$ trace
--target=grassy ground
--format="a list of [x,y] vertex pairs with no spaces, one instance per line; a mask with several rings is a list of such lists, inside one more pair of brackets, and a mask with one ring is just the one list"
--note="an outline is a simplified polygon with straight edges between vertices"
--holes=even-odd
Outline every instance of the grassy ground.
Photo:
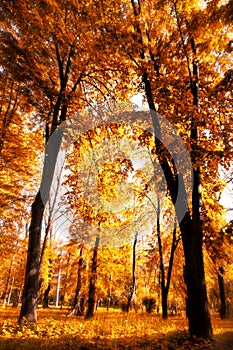
[[217,317],[212,320],[215,334],[217,341],[214,345],[206,342],[189,342],[187,332],[187,320],[183,317],[171,317],[167,320],[163,321],[160,316],[130,312],[128,315],[116,310],[112,310],[108,312],[100,309],[93,320],[86,320],[82,317],[67,317],[69,311],[56,309],[42,310],[38,311],[38,324],[18,325],[17,320],[19,310],[8,307],[0,310],[0,350],[29,350],[38,349],[42,350],[49,349],[80,349],[84,350],[105,349],[120,349],[135,350],[139,349],[154,350],[189,350],[200,349],[231,350],[231,344],[233,328],[233,320],[221,321]]

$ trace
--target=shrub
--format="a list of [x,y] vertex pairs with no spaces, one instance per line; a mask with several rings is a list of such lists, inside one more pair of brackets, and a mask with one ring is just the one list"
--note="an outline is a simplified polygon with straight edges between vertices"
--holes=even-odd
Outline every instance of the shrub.
[[149,313],[153,313],[151,312],[155,309],[156,305],[156,301],[155,298],[151,297],[144,297],[142,301],[142,303],[146,308],[146,312]]

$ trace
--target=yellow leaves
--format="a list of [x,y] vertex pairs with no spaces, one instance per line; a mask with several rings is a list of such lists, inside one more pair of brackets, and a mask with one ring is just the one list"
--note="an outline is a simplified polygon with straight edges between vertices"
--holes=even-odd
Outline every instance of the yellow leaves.
[[123,159],[117,158],[114,162],[110,162],[104,163],[98,173],[98,177],[97,186],[98,191],[102,197],[109,201],[113,200],[117,198],[117,187],[122,181],[126,180],[130,172],[133,171],[133,166],[132,162],[128,159]]
[[[33,325],[28,324],[21,326],[13,322],[12,319],[4,322],[4,326],[1,332],[0,346],[6,343],[6,339],[11,339],[11,345],[15,344],[15,348],[28,350],[44,348],[49,349],[61,349],[65,348],[74,349],[80,348],[87,349],[132,349],[136,350],[142,348],[146,350],[153,349],[195,350],[202,349],[211,349],[211,344],[206,341],[200,341],[190,342],[188,338],[187,329],[187,320],[184,318],[179,318],[175,317],[171,320],[164,321],[158,316],[148,316],[144,314],[132,312],[127,315],[118,310],[106,311],[102,309],[97,309],[99,310],[94,319],[86,320],[82,318],[72,317],[67,317],[67,311],[51,309],[47,311],[39,310],[39,320],[37,324]],[[221,322],[214,319],[216,334],[221,334],[225,331],[230,330],[232,322],[228,321]],[[0,317],[4,311],[0,310]]]

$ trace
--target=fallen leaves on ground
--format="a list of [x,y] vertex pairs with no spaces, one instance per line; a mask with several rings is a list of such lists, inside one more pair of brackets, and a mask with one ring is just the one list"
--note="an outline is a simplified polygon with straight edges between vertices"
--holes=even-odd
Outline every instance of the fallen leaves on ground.
[[[90,320],[85,320],[84,317],[67,317],[69,310],[50,309],[38,311],[38,322],[35,324],[26,323],[22,325],[17,324],[17,318],[19,310],[8,307],[5,309],[0,309],[0,319],[1,323],[0,332],[0,349],[15,349],[19,350],[44,349],[80,349],[84,350],[99,349],[118,349],[135,350],[139,349],[154,350],[185,350],[212,349],[213,345],[209,341],[201,340],[190,342],[188,338],[188,329],[186,317],[171,317],[167,320],[162,320],[160,315],[148,315],[140,313],[131,312],[127,314],[117,310],[108,311],[101,309],[97,312],[94,318]],[[213,321],[215,333],[219,335],[232,330],[233,321],[221,321],[216,318]]]

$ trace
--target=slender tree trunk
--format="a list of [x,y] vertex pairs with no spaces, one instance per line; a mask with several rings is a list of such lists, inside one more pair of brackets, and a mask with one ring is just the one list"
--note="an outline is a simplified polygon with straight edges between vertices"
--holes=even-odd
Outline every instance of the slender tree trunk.
[[111,289],[112,275],[110,275],[109,280],[109,289],[108,293],[107,308],[106,306],[107,310],[109,310],[111,303],[111,296],[112,292]]
[[163,260],[163,256],[162,245],[160,227],[160,201],[158,197],[157,217],[157,235],[159,252],[160,260],[160,266],[161,278],[160,282],[162,301],[162,315],[163,319],[167,319],[168,315],[167,310],[167,300],[168,292],[166,287],[165,278],[165,272]]
[[91,273],[89,287],[88,303],[88,307],[86,315],[86,319],[92,318],[94,316],[95,308],[96,291],[97,271],[97,265],[98,259],[97,261],[98,256],[99,236],[97,236],[96,239],[95,246],[93,250],[92,265],[91,269]]
[[43,296],[42,307],[45,308],[49,308],[49,295],[51,288],[51,282],[49,282],[47,287],[45,291]]
[[80,304],[81,302],[81,297],[82,279],[83,267],[84,263],[83,256],[83,249],[81,246],[80,251],[78,265],[78,274],[77,283],[76,287],[74,300],[73,305],[74,307],[71,313],[70,312],[70,316],[79,316],[83,315],[83,309]]
[[220,301],[220,315],[221,319],[226,319],[227,317],[227,309],[226,300],[224,284],[224,279],[223,274],[224,276],[224,270],[222,266],[219,267],[218,278],[219,289]]
[[7,295],[9,288],[10,280],[12,272],[13,265],[15,254],[13,254],[10,264],[9,270],[8,271],[6,283],[2,296],[3,302],[4,300],[4,305],[5,305],[7,297]]
[[132,302],[135,296],[136,290],[136,250],[137,238],[137,234],[135,234],[135,237],[133,247],[133,254],[132,271],[132,287],[128,300],[126,308],[126,312],[129,312]]
[[44,292],[42,303],[43,308],[48,308],[49,306],[49,294],[51,289],[51,285],[52,269],[52,260],[53,259],[49,258],[49,265],[48,280],[48,284],[46,290]]
[[14,285],[14,281],[15,279],[13,275],[10,288],[9,293],[7,300],[7,304],[9,304],[11,300],[13,287]]
[[59,304],[60,290],[61,274],[61,270],[60,263],[59,261],[59,269],[57,279],[57,285],[56,294],[55,305],[57,308]]
[[165,269],[163,261],[163,254],[161,237],[160,226],[160,201],[158,198],[157,219],[157,235],[159,252],[160,260],[160,276],[161,274],[160,283],[161,288],[162,304],[162,318],[167,320],[168,316],[168,295],[169,291],[172,272],[174,257],[175,252],[179,239],[176,238],[176,226],[174,222],[174,225],[172,243],[170,254],[169,263],[168,265],[167,280],[165,274]]

